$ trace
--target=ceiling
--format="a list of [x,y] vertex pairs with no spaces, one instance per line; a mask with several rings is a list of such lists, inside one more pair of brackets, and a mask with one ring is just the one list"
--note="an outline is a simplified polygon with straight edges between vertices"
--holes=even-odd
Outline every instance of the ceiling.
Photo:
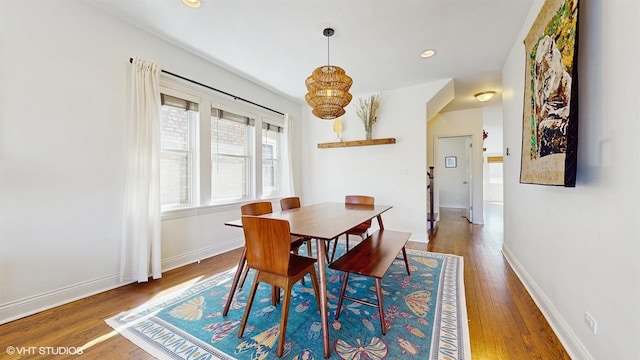
[[[327,63],[327,38],[321,33],[325,27],[335,28],[335,34],[330,40],[330,63],[342,67],[353,80],[351,93],[364,95],[449,78],[454,78],[456,98],[446,109],[451,110],[479,107],[472,94],[487,90],[496,90],[499,94],[491,103],[500,102],[501,74],[502,66],[534,0],[238,0],[202,0],[202,5],[196,9],[187,7],[179,0],[84,0],[96,7],[209,60],[229,70],[301,103],[306,92],[304,81],[315,68]],[[438,53],[430,59],[422,59],[419,55],[425,49],[435,49]]]

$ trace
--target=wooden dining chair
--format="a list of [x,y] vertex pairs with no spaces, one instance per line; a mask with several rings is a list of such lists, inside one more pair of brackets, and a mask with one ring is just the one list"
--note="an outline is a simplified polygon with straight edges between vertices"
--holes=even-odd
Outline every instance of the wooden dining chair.
[[284,299],[282,305],[277,356],[281,357],[284,349],[286,329],[291,298],[291,290],[293,285],[309,273],[319,309],[319,288],[314,266],[316,259],[291,253],[290,248],[290,227],[288,221],[279,219],[255,217],[246,215],[241,218],[245,237],[247,266],[257,271],[250,292],[237,337],[242,338],[259,283],[262,282],[267,283],[275,287],[284,289]]
[[[288,197],[280,200],[280,205],[282,210],[284,211],[301,207],[300,197]],[[312,239],[308,237],[302,237],[303,241],[306,242],[307,248],[307,254],[308,256],[312,256],[312,252],[311,243]]]
[[[349,230],[345,233],[346,241],[346,250],[349,251],[349,235],[355,235],[359,236],[364,240],[368,235],[368,231],[371,226],[371,220],[368,220]],[[362,195],[346,195],[345,198],[345,204],[368,205],[374,205],[374,197]],[[337,247],[338,239],[335,240],[330,262],[333,262],[335,255]]]
[[[268,201],[263,201],[261,202],[255,202],[246,204],[241,207],[241,215],[250,215],[257,216],[272,213],[272,203]],[[291,236],[291,250],[296,253],[298,253],[299,247],[305,242],[304,238],[297,236]],[[245,266],[239,285],[240,288],[242,288],[246,280],[248,272],[248,267]],[[303,283],[304,285],[304,279],[302,279]]]
[[257,216],[272,213],[272,203],[268,201],[263,201],[261,202],[255,202],[246,204],[241,207],[241,215],[252,215]]

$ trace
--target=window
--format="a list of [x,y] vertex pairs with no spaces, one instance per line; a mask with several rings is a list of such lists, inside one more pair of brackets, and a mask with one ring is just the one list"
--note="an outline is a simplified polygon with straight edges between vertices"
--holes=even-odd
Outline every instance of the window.
[[488,180],[489,184],[503,184],[503,156],[487,156],[488,168]]
[[281,166],[282,138],[283,128],[279,126],[263,121],[262,128],[262,192],[263,196],[277,195],[281,190],[280,183]]
[[241,116],[230,112],[212,108],[211,114],[211,126],[212,194],[213,201],[249,198],[250,194],[250,185],[252,177],[251,165],[251,158],[255,120],[248,117]]
[[179,207],[191,205],[193,200],[193,185],[194,151],[193,143],[194,137],[194,126],[197,122],[199,104],[161,93],[161,111],[160,115],[161,131],[161,163],[160,167],[161,179],[161,201],[162,207]]
[[[161,77],[161,197],[162,211],[182,209],[254,200],[279,196],[283,184],[281,166],[284,142],[283,125],[284,120],[250,105],[228,100],[204,88],[187,86],[169,77]],[[181,217],[179,212],[171,212]]]

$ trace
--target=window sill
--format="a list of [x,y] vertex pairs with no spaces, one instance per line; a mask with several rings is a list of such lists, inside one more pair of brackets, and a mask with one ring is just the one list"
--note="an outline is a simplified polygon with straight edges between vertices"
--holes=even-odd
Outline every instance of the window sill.
[[235,210],[239,210],[240,207],[245,204],[258,201],[270,201],[281,198],[280,194],[259,199],[244,200],[235,202],[204,205],[196,206],[185,208],[180,208],[165,210],[161,212],[161,220],[170,220],[200,215],[218,213]]
[[162,211],[161,216],[161,220],[169,220],[182,218],[200,215],[207,214],[222,212],[235,209],[238,207],[237,203],[233,203],[231,204],[226,204],[208,205],[192,207],[175,209],[168,210]]

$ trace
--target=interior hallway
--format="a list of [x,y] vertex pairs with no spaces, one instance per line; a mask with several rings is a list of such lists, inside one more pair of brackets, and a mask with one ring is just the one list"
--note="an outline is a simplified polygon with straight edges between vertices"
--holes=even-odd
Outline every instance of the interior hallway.
[[486,202],[484,206],[485,225],[472,225],[465,219],[465,209],[440,208],[440,222],[427,247],[429,251],[460,255],[464,257],[465,287],[471,343],[472,359],[570,359],[548,323],[502,255],[503,231],[503,204]]

